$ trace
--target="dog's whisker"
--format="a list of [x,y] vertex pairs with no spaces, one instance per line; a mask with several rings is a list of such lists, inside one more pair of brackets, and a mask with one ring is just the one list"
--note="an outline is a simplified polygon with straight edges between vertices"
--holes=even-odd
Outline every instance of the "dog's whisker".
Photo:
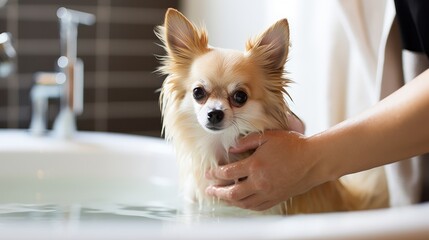
[[[247,134],[249,132],[261,132],[262,130],[257,127],[254,123],[246,119],[245,118],[238,115],[237,116],[236,114],[235,119],[241,120],[240,121],[246,125],[244,126],[248,126],[245,133],[242,133],[243,134]],[[241,125],[238,123],[237,121],[237,125]],[[239,132],[241,133],[241,131]]]

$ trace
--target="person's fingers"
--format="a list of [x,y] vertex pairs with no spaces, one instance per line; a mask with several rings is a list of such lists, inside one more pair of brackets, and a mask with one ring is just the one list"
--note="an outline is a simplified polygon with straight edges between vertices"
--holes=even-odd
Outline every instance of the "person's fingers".
[[209,175],[214,179],[223,180],[235,180],[242,179],[247,177],[249,172],[250,158],[250,157],[233,163],[221,166],[215,169],[213,169],[209,171]]
[[231,203],[235,206],[234,202],[237,202],[246,198],[254,194],[254,193],[250,187],[249,189],[249,185],[244,182],[241,182],[236,184],[228,186],[218,187],[220,186],[210,186],[206,188],[206,194],[210,195],[211,196],[215,196],[221,199]]
[[211,181],[211,184],[217,186],[226,186],[231,185],[235,183],[235,180],[223,180],[217,179],[217,178],[213,176],[213,170],[210,170],[205,173],[205,175],[206,179]]
[[229,151],[231,153],[236,153],[234,154],[240,153],[247,152],[245,151],[253,150],[257,148],[263,144],[264,142],[263,134],[259,133],[253,133],[238,140],[238,141],[237,145],[230,148]]
[[289,128],[290,130],[295,131],[299,133],[304,134],[305,130],[305,125],[303,121],[297,116],[293,113],[289,112],[287,113],[287,117]]
[[234,206],[246,209],[255,210],[257,209],[257,207],[266,202],[264,195],[260,194],[253,194],[241,200],[232,202],[230,200],[230,205],[234,205]]
[[251,210],[258,211],[262,211],[267,210],[271,208],[277,204],[278,204],[278,203],[271,201],[266,201],[264,202],[263,202],[256,206],[251,208]]
[[226,204],[237,207],[245,209],[248,209],[256,211],[261,211],[266,210],[276,205],[276,203],[272,201],[266,200],[266,196],[263,194],[259,193],[257,194],[253,194],[249,196],[237,201],[235,200],[222,200],[227,203]]

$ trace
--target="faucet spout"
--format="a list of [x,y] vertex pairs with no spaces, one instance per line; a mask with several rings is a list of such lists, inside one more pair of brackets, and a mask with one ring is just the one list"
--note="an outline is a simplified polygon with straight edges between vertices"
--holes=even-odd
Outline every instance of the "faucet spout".
[[[95,15],[65,8],[62,7],[57,10],[57,16],[59,20],[61,55],[57,60],[58,73],[55,81],[52,81],[53,85],[56,85],[59,90],[58,98],[60,98],[60,111],[54,122],[54,135],[62,137],[70,137],[76,129],[75,116],[83,113],[83,87],[84,69],[83,61],[77,57],[77,36],[79,24],[90,25],[95,24]],[[44,89],[48,86],[42,86],[36,81],[34,94],[32,94],[33,108],[33,116],[31,126],[38,131],[32,131],[38,133],[43,132],[44,124],[45,120],[37,116],[43,116],[46,106],[44,102],[49,98],[56,97]],[[37,113],[37,109],[43,109]],[[39,103],[35,104],[36,100]],[[37,91],[36,89],[43,89]]]
[[81,88],[83,77],[83,64],[80,64],[77,58],[77,29],[79,24],[90,25],[95,24],[95,15],[62,7],[57,10],[57,15],[60,25],[60,35],[61,55],[58,60],[57,64],[61,72],[63,72],[66,80],[64,90],[65,91],[61,100],[61,108],[65,108],[67,106],[76,114],[81,114],[83,110],[83,93],[81,93],[83,86]]

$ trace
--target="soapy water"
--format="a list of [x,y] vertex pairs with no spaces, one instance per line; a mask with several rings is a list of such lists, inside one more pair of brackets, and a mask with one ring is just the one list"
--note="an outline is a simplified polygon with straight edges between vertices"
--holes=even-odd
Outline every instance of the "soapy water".
[[40,204],[26,204],[16,203],[14,204],[0,204],[0,222],[32,222],[41,223],[48,222],[55,223],[67,222],[116,221],[149,222],[153,223],[174,222],[188,222],[211,221],[216,221],[222,218],[229,217],[248,217],[249,215],[241,213],[234,213],[234,208],[226,206],[203,210],[194,205],[189,209],[181,209],[174,206],[150,205],[139,205],[109,204],[92,204],[82,205],[78,204],[72,205]]
[[175,221],[178,214],[178,210],[174,208],[166,206],[130,206],[118,204],[113,204],[97,206],[86,205],[88,206],[78,205],[64,206],[52,204],[2,204],[0,207],[0,221],[5,222],[19,222],[23,221],[32,222],[64,222],[77,221],[81,222],[96,221],[149,221],[153,222],[162,221]]
[[36,179],[28,178],[16,178],[0,181],[0,225],[5,222],[24,222],[37,223],[46,222],[61,223],[65,222],[124,221],[161,223],[166,222],[185,222],[216,221],[222,218],[237,218],[248,217],[254,214],[232,207],[221,205],[217,199],[203,207],[198,204],[185,204],[182,196],[178,193],[177,186],[166,184],[156,179],[150,179],[146,182],[116,179],[105,180],[101,179],[69,178],[60,177],[46,182],[48,176],[40,177],[36,171]]

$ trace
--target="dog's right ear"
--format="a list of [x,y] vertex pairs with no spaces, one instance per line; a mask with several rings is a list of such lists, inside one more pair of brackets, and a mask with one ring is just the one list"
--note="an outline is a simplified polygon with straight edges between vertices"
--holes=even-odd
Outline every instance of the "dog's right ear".
[[204,53],[208,51],[208,38],[206,32],[195,27],[185,16],[175,9],[169,8],[166,13],[164,26],[164,30],[163,39],[166,46],[165,46],[170,56],[178,60],[191,60],[196,56]]

